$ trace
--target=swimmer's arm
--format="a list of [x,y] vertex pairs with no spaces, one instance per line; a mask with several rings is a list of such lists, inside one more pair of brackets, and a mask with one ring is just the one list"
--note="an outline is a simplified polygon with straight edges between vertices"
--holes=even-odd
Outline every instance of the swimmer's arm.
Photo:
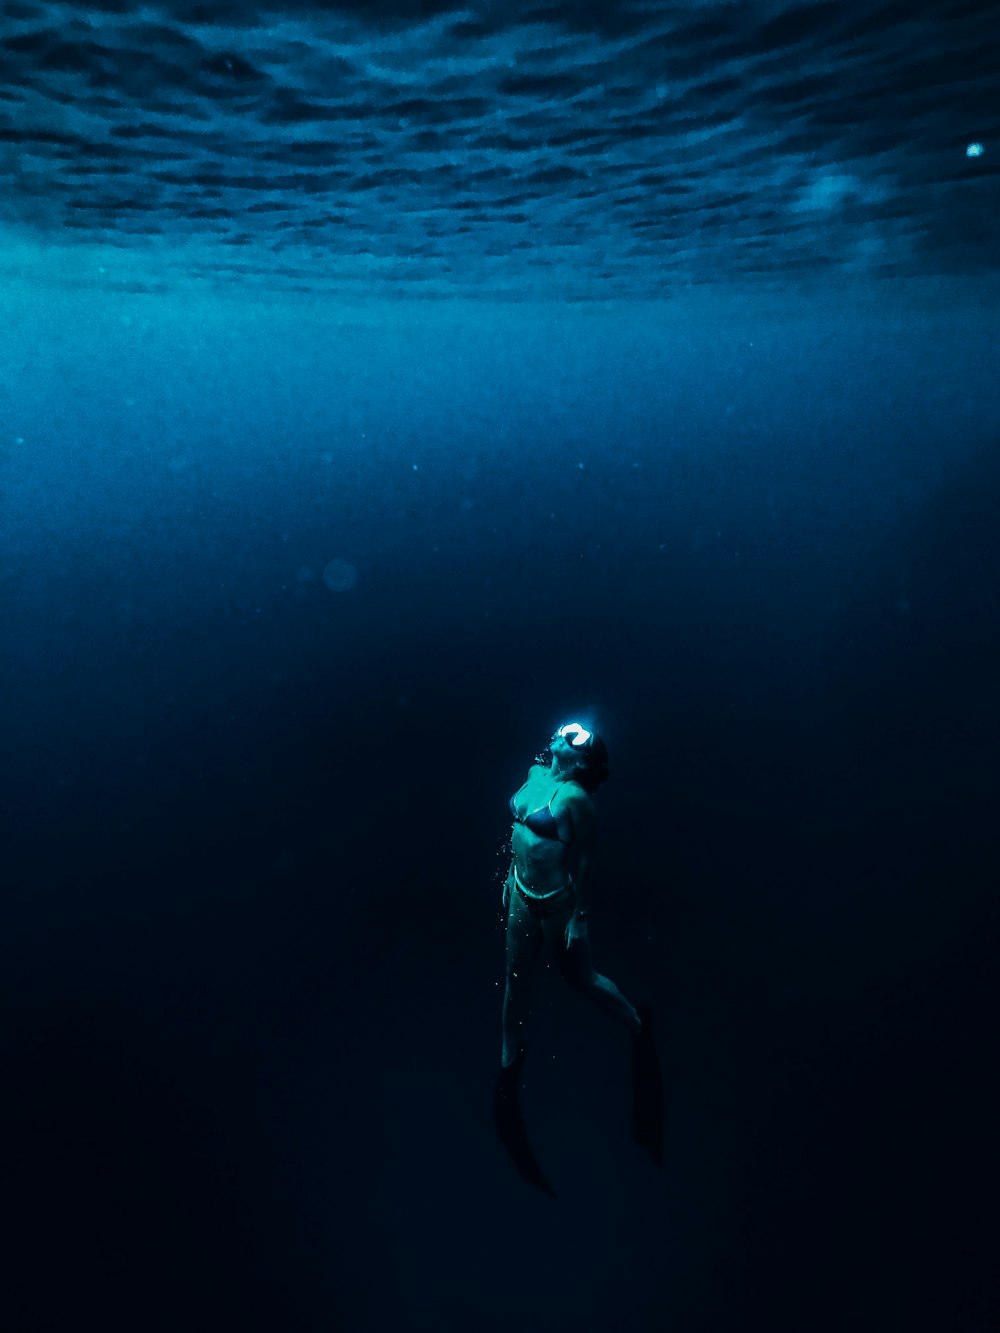
[[590,859],[586,854],[582,854],[578,859],[573,878],[575,909],[575,915],[579,918],[581,914],[589,912],[589,893]]

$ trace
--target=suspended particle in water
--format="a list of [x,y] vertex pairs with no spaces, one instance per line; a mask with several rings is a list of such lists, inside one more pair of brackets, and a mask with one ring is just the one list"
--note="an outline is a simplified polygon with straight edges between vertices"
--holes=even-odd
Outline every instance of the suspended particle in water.
[[323,582],[331,591],[339,593],[350,591],[356,587],[358,579],[357,570],[353,563],[343,558],[338,557],[330,561],[326,566],[323,572]]
[[973,142],[968,145],[966,149],[966,156],[970,158],[979,157],[983,155],[984,151],[984,145],[979,142]]

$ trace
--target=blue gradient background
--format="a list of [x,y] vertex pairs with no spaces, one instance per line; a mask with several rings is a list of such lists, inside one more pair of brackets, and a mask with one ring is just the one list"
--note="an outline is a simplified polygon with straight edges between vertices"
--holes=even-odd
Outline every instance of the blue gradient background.
[[[546,55],[539,29],[439,6],[201,14],[179,5],[140,40],[115,6],[7,5],[0,419],[4,928],[2,934],[3,1194],[10,1225],[0,1324],[21,1333],[87,1320],[127,1330],[582,1330],[821,1333],[992,1329],[996,1315],[996,959],[1000,377],[989,65],[971,6],[882,6],[851,23],[838,5],[670,6],[549,9],[545,23],[577,35]],[[240,172],[241,136],[200,145],[158,101],[157,86],[52,45],[71,14],[117,36],[115,49],[161,53],[193,33],[318,96],[333,22],[353,23],[352,49],[413,83],[458,39],[533,51],[555,83],[522,85],[549,106],[584,44],[644,88],[647,69],[628,42],[661,43],[681,19],[689,67],[743,60],[761,79],[724,97],[816,117],[825,87],[872,152],[899,127],[860,72],[907,70],[902,120],[925,98],[907,214],[842,182],[819,210],[814,178],[762,158],[732,234],[707,231],[702,198],[674,221],[698,252],[665,273],[648,253],[595,265],[546,210],[583,207],[587,237],[609,236],[603,214],[558,177],[532,223],[543,263],[522,263],[523,221],[507,217],[499,270],[475,228],[413,258],[389,222],[371,234],[413,282],[259,236],[232,245],[246,203],[276,201],[304,222],[289,184],[255,185],[207,232],[192,193],[151,197],[140,229],[112,205],[145,179],[152,150],[213,152]],[[596,722],[610,745],[591,927],[596,965],[656,1012],[668,1101],[666,1162],[659,1172],[628,1142],[628,1042],[548,971],[540,977],[522,1100],[556,1203],[524,1186],[493,1136],[490,1108],[500,1049],[506,801],[554,724],[572,713]],[[161,126],[115,173],[90,140],[71,143],[93,210],[66,203],[82,183],[36,152],[59,114]],[[321,577],[334,558],[354,564],[358,585],[338,594]],[[304,112],[275,121],[270,83],[254,114],[286,138]],[[767,269],[750,271],[739,235],[769,236]],[[89,79],[97,101],[65,103],[62,78]],[[878,232],[886,262],[859,264],[855,241]],[[631,226],[661,207],[637,177]],[[891,212],[889,230],[845,212],[850,202]],[[312,58],[281,24],[315,25]],[[456,171],[484,148],[455,139]],[[407,225],[429,235],[419,190]],[[792,79],[827,62],[830,84]],[[354,208],[361,185],[325,188]],[[404,149],[383,139],[386,170]]]

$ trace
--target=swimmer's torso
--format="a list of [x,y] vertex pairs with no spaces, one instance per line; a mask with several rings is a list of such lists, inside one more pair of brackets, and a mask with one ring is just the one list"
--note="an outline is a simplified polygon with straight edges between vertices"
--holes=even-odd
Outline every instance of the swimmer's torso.
[[576,855],[574,847],[574,825],[569,806],[584,793],[576,783],[554,781],[547,768],[533,765],[524,784],[511,799],[512,809],[516,814],[512,829],[511,846],[517,872],[523,883],[535,893],[544,894],[563,888],[571,877]]

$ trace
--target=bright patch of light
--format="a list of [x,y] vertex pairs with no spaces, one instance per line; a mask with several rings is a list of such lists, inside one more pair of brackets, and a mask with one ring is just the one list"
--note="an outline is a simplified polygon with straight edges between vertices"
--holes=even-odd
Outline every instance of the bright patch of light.
[[984,145],[979,142],[975,142],[968,145],[966,151],[966,156],[972,158],[982,156],[984,152]]
[[585,728],[580,723],[572,722],[559,728],[557,734],[565,739],[575,747],[581,747],[587,745],[592,738],[592,733]]

